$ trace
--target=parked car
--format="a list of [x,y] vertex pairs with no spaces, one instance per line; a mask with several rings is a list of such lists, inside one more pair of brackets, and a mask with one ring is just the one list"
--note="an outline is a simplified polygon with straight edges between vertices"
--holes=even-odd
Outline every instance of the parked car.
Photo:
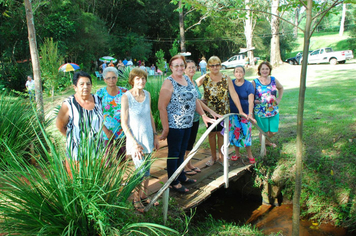
[[244,66],[245,64],[245,60],[246,56],[242,54],[238,54],[240,55],[235,55],[230,58],[226,61],[221,64],[222,65],[222,69],[233,68],[234,68],[238,65],[240,65]]
[[[309,64],[316,63],[330,63],[331,65],[335,65],[338,63],[343,64],[348,60],[354,58],[352,50],[337,51],[333,51],[332,48],[322,48],[313,51],[309,54],[308,58],[308,62]],[[300,64],[301,62],[302,64],[302,58],[301,60]]]
[[298,52],[296,56],[291,58],[286,59],[285,62],[286,62],[292,65],[299,65],[302,58],[302,53],[300,52]]

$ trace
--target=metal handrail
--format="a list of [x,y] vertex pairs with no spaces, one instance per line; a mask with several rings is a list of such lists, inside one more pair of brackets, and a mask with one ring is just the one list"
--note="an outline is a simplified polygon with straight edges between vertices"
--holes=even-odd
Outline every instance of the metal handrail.
[[[157,200],[166,190],[169,191],[169,185],[174,181],[184,168],[187,164],[197,152],[200,146],[211,131],[219,124],[224,120],[224,126],[225,130],[224,133],[224,143],[223,147],[224,161],[224,173],[225,187],[228,188],[228,154],[227,149],[228,151],[228,134],[229,116],[235,115],[242,116],[242,115],[235,113],[230,113],[223,116],[214,122],[204,133],[196,143],[193,148],[189,153],[187,157],[184,161],[162,187],[156,194],[152,199],[150,203],[145,207],[144,211],[147,212]],[[163,202],[163,204],[165,211],[168,210],[168,203],[168,199],[169,193],[165,193],[167,199],[162,200],[167,202]],[[251,122],[267,139],[271,141],[265,132],[263,132],[259,126],[255,123]],[[263,148],[265,148],[264,142],[264,138],[262,138],[261,149],[261,154]],[[166,211],[163,215],[167,215]]]

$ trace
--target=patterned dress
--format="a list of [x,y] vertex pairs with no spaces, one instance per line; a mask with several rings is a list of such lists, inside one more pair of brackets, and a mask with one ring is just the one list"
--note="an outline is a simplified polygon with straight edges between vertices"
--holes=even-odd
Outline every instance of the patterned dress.
[[271,77],[271,81],[269,85],[264,85],[260,82],[258,78],[254,79],[254,82],[256,86],[255,91],[255,100],[258,100],[262,103],[258,104],[255,103],[254,112],[255,115],[262,118],[272,117],[278,114],[279,112],[278,106],[276,102],[277,89],[275,79],[275,77]]
[[78,156],[78,147],[81,141],[88,142],[92,142],[99,138],[102,141],[102,134],[105,132],[101,132],[102,127],[103,123],[103,119],[102,106],[100,98],[96,95],[92,95],[94,99],[95,106],[92,110],[88,110],[80,106],[73,95],[63,101],[63,104],[66,104],[69,110],[69,121],[67,125],[66,136],[66,145],[67,153],[70,158],[74,160],[78,160],[80,156],[80,152]]
[[[124,137],[124,133],[122,129],[121,122],[121,98],[124,93],[128,91],[126,88],[122,87],[118,87],[118,91],[117,95],[113,96],[110,95],[107,90],[105,86],[104,88],[99,89],[96,93],[102,100],[102,106],[104,118],[104,123],[107,129],[111,130],[114,134],[115,135],[115,139]],[[107,137],[104,132],[104,139],[108,141],[108,137]]]
[[[211,79],[209,74],[208,73],[205,77],[203,84],[204,90],[204,98],[207,102],[207,106],[218,114],[223,115],[230,113],[230,109],[228,91],[229,93],[228,86],[228,79],[227,75],[222,74],[222,80],[218,82],[213,82]],[[209,114],[208,114],[209,118],[214,118]]]

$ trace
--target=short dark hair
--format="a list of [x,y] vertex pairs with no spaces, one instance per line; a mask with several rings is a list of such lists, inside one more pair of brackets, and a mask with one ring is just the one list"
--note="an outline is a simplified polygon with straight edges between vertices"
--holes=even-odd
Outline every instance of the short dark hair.
[[130,71],[129,76],[128,82],[133,88],[134,84],[134,79],[137,75],[138,76],[142,78],[143,76],[146,80],[147,82],[147,72],[139,68],[134,68]]
[[271,75],[272,68],[271,64],[267,61],[265,61],[261,63],[260,64],[258,67],[258,71],[257,71],[259,76],[260,75],[262,74],[260,72],[262,65],[265,65],[269,67],[270,71],[269,75]]
[[74,73],[72,81],[73,85],[77,86],[78,81],[80,77],[85,77],[89,78],[91,84],[92,84],[92,80],[90,74],[87,74],[89,73],[82,71],[78,71],[80,72],[76,72]]
[[245,70],[244,66],[240,65],[237,65],[234,69],[234,74],[236,70],[236,68],[242,68],[245,75]]

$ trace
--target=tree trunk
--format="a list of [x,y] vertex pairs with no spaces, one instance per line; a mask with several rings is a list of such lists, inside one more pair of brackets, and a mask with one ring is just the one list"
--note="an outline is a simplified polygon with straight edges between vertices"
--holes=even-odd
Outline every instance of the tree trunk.
[[343,3],[343,8],[341,21],[340,26],[339,32],[339,36],[343,36],[344,30],[344,26],[346,11],[346,5],[347,4]]
[[32,9],[32,5],[30,0],[25,0],[25,6],[27,23],[28,31],[28,36],[32,65],[35,84],[35,92],[36,98],[38,115],[42,121],[44,117],[44,108],[43,101],[42,88],[42,84],[40,72],[40,68],[38,52],[36,38],[36,37],[33,14]]
[[299,18],[300,7],[299,4],[296,8],[295,13],[294,24],[295,24],[293,32],[294,38],[298,38],[298,34]]
[[300,80],[300,86],[298,107],[297,122],[297,139],[296,150],[297,148],[296,157],[296,165],[295,186],[295,190],[293,200],[293,217],[292,236],[299,236],[300,214],[300,201],[302,181],[302,170],[303,148],[303,121],[304,105],[306,85],[306,81],[308,60],[310,41],[310,37],[312,18],[312,10],[313,0],[307,0],[306,16],[306,20],[304,36],[303,60],[302,64]]
[[[251,49],[253,46],[253,41],[252,43],[253,35],[253,25],[252,27],[253,12],[250,11],[250,0],[245,0],[245,3],[247,11],[247,15],[245,20],[244,21],[244,30],[246,41],[246,47],[247,49]],[[254,55],[252,50],[251,50],[247,52],[247,55],[250,61],[250,65],[253,66],[255,65],[254,60]]]
[[[278,17],[272,15],[271,20],[271,31],[272,35],[271,42],[271,56],[270,60],[271,64],[275,67],[278,66],[283,63],[281,59],[280,51],[279,34],[279,21]],[[279,0],[272,0],[272,4],[271,13],[275,15],[279,15],[278,9],[279,5]]]
[[185,38],[184,21],[184,17],[183,13],[182,0],[180,0],[179,3],[179,21],[180,37],[180,46],[181,52],[186,52],[185,43]]

